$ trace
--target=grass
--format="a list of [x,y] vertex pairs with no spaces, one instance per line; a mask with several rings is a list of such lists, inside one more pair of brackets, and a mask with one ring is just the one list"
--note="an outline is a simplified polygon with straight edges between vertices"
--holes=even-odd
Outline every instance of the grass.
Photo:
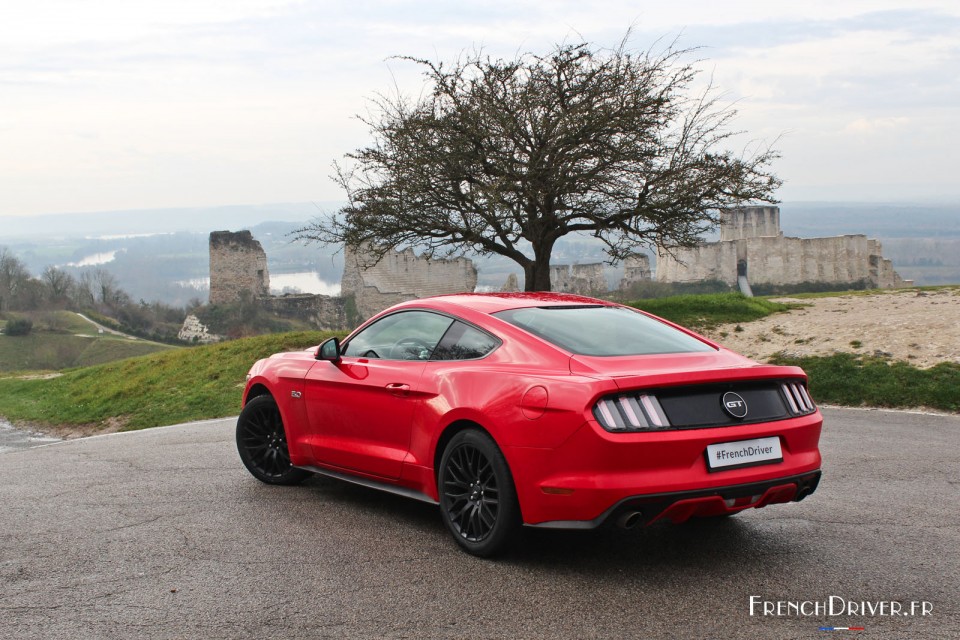
[[921,292],[934,292],[947,291],[951,292],[955,295],[960,295],[960,286],[955,285],[935,285],[915,286],[907,288],[889,289],[871,289],[838,291],[794,293],[787,295],[775,295],[770,297],[786,297],[800,299],[807,299],[837,297],[866,296],[881,295],[895,295],[910,292],[916,293]]
[[[895,408],[924,407],[955,412],[960,411],[960,364],[942,363],[928,369],[919,369],[906,362],[849,354],[839,353],[824,357],[800,357],[774,356],[771,363],[801,366],[808,374],[812,393],[818,402],[848,406],[865,406]],[[693,329],[708,329],[720,324],[749,322],[797,306],[776,303],[763,298],[747,298],[737,293],[694,295],[635,301],[631,305]],[[865,295],[876,292],[858,292],[842,294],[800,294],[795,297],[810,298],[832,295]],[[917,290],[927,291],[952,290],[960,294],[960,289],[954,287],[922,287]],[[855,349],[863,345],[854,340],[850,346]],[[733,331],[743,331],[738,324]]]
[[256,360],[276,352],[302,349],[317,344],[332,333],[301,332],[269,335],[188,349],[174,349],[146,356],[68,371],[54,379],[0,378],[0,414],[9,420],[26,422],[38,425],[104,425],[119,418],[127,430],[233,415],[239,412],[241,392],[247,370]]
[[0,336],[0,371],[52,371],[81,366],[86,366],[172,349],[173,347],[145,341],[132,341],[114,338],[98,337],[94,338],[63,334],[55,334],[43,332],[33,332],[27,336]]
[[686,295],[656,299],[647,299],[630,302],[629,305],[649,312],[686,327],[696,330],[710,329],[720,324],[748,322],[760,319],[774,313],[790,310],[796,306],[771,301],[763,298],[749,298],[740,293],[722,293],[718,294]]
[[818,402],[848,406],[865,406],[894,408],[923,407],[954,412],[960,411],[960,364],[945,362],[928,369],[920,369],[905,362],[842,353],[828,356],[787,357],[782,355],[771,358],[772,363],[799,366],[808,374],[811,393]]
[[[237,414],[246,373],[252,363],[274,352],[302,349],[317,344],[334,333],[300,332],[268,335],[188,349],[171,349],[150,355],[71,370],[54,379],[0,378],[0,417],[41,425],[105,425],[118,420],[129,430]],[[838,354],[827,357],[775,357],[772,362],[801,366],[809,374],[812,393],[818,402],[851,406],[924,407],[960,412],[960,364],[944,363],[929,369],[919,369],[907,363],[850,354]],[[711,294],[636,301],[634,306],[694,329],[701,329],[723,323],[746,323],[793,307],[760,298],[747,298],[739,294]],[[85,357],[94,362],[100,355],[89,345]],[[140,344],[102,337],[103,345],[108,341],[121,344]],[[0,350],[4,341],[20,339],[2,336]],[[45,336],[48,344],[58,344],[49,336]],[[92,338],[75,338],[92,343]]]
[[38,324],[42,324],[52,331],[62,332],[76,334],[84,334],[95,335],[98,331],[93,325],[85,320],[75,313],[66,311],[58,311],[51,314],[41,314],[37,320]]
[[34,322],[34,328],[29,335],[23,336],[0,335],[0,372],[25,371],[55,371],[69,368],[95,365],[114,360],[144,355],[173,348],[168,345],[142,340],[132,340],[107,333],[99,334],[94,326],[73,313],[64,311],[28,314]]

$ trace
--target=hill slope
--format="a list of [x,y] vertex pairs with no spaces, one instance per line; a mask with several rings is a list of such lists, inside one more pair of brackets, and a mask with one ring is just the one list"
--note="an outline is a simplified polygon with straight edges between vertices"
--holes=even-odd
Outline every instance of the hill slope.
[[142,428],[235,414],[239,411],[241,392],[247,370],[257,360],[276,352],[301,349],[317,344],[331,334],[316,332],[304,332],[263,336],[189,349],[178,349],[66,372],[62,376],[50,379],[0,378],[0,414],[12,421],[26,422],[41,427],[85,425],[84,432],[93,432],[106,427],[125,430]]
[[[958,289],[933,291],[869,292],[822,299],[807,297],[802,306],[778,304],[762,299],[747,299],[737,294],[689,296],[637,302],[633,305],[712,334],[719,341],[763,361],[770,360],[803,366],[808,373],[814,398],[823,403],[895,407],[925,406],[951,411],[960,410],[960,364],[947,346],[959,343],[947,329],[939,329],[934,337],[929,329],[946,318],[946,326],[960,327]],[[0,416],[62,433],[91,434],[103,429],[128,430],[238,414],[246,371],[257,360],[279,351],[300,350],[317,344],[334,333],[304,332],[261,336],[195,348],[174,350],[66,372],[55,379],[0,378]],[[887,353],[892,342],[877,343],[884,320],[890,321],[888,334],[907,346],[907,356]],[[917,356],[929,344],[939,364],[922,370],[909,364],[924,361]],[[859,337],[854,341],[834,325],[816,319],[820,305],[828,318],[842,317],[841,327]],[[913,319],[897,323],[893,307],[917,304]],[[790,344],[758,353],[776,340],[785,340]],[[847,308],[845,313],[837,312],[836,305]],[[867,320],[876,321],[867,331]]]
[[107,333],[100,334],[91,323],[68,311],[22,313],[14,315],[31,317],[35,327],[28,336],[14,336],[0,335],[0,372],[21,371],[55,371],[75,367],[91,366],[121,359],[144,355],[174,348],[164,344]]

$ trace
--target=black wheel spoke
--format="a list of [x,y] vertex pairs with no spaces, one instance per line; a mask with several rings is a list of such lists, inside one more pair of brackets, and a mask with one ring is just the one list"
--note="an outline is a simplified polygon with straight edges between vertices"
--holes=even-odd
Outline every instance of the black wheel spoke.
[[281,417],[275,406],[266,405],[257,407],[245,416],[239,430],[240,436],[239,441],[255,471],[267,478],[282,478],[292,467]]
[[451,458],[450,463],[450,467],[449,474],[452,480],[459,482],[465,485],[465,486],[469,484],[469,480],[467,479],[467,475],[459,461]]
[[284,485],[296,484],[309,477],[310,473],[293,465],[291,458],[282,417],[274,399],[269,394],[249,398],[240,415],[236,429],[236,445],[242,461],[254,477],[267,484]]
[[481,449],[471,444],[461,444],[448,457],[440,478],[442,490],[443,503],[450,521],[460,536],[470,542],[480,542],[490,535],[496,525],[499,512],[499,503],[496,476],[492,463]]

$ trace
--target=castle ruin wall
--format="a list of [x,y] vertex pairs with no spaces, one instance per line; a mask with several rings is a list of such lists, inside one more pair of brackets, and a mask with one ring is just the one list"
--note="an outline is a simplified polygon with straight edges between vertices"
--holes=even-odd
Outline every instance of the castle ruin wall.
[[477,271],[472,261],[466,258],[446,259],[430,259],[416,256],[413,249],[388,252],[377,263],[368,253],[347,247],[344,252],[345,263],[341,286],[341,296],[353,297],[358,314],[364,319],[394,304],[407,300],[430,296],[474,291],[477,283]]
[[847,285],[864,282],[881,289],[901,286],[905,283],[894,270],[892,262],[883,258],[881,243],[860,234],[810,239],[783,236],[780,230],[778,207],[747,207],[742,209],[721,212],[721,241],[690,247],[659,251],[656,277],[659,282],[693,282],[707,280],[718,280],[732,286],[737,284],[738,275],[745,275],[751,284],[790,285],[812,282]]
[[779,207],[773,206],[757,206],[723,210],[720,215],[721,221],[721,232],[720,241],[736,240],[754,237],[776,237],[781,235]]
[[652,276],[649,256],[645,254],[636,254],[625,259],[623,263],[624,273],[619,285],[619,290],[627,290],[633,285],[641,282],[650,281]]
[[209,239],[210,263],[209,267],[210,281],[209,300],[210,304],[230,304],[240,299],[243,292],[248,290],[254,297],[269,296],[269,274],[266,255],[260,243],[254,239],[249,229],[237,232],[223,231],[211,232]]
[[656,277],[658,281],[684,283],[711,280],[723,281],[731,285],[736,284],[738,252],[737,242],[724,242],[707,244],[686,248],[673,248],[669,253],[663,250],[658,251]]
[[791,237],[773,238],[750,238],[743,241],[746,245],[747,265],[747,276],[749,281],[756,284],[789,285],[806,282],[853,283],[866,280],[870,278],[868,243],[865,235],[850,235],[824,238],[804,239]]
[[569,265],[550,265],[550,273],[551,291],[569,293],[580,295],[594,295],[606,292],[608,287],[604,272],[602,263],[589,263]]

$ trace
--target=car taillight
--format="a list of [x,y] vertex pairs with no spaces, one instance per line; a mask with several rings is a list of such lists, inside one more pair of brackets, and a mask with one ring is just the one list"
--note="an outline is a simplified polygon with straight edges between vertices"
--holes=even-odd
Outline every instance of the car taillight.
[[593,414],[601,426],[605,429],[612,432],[633,431],[653,431],[661,429],[667,429],[671,426],[656,396],[648,394],[624,394],[602,398],[594,405]]
[[781,389],[789,407],[790,411],[793,415],[804,415],[812,413],[816,410],[815,406],[807,391],[804,383],[800,381],[792,381],[781,384]]

